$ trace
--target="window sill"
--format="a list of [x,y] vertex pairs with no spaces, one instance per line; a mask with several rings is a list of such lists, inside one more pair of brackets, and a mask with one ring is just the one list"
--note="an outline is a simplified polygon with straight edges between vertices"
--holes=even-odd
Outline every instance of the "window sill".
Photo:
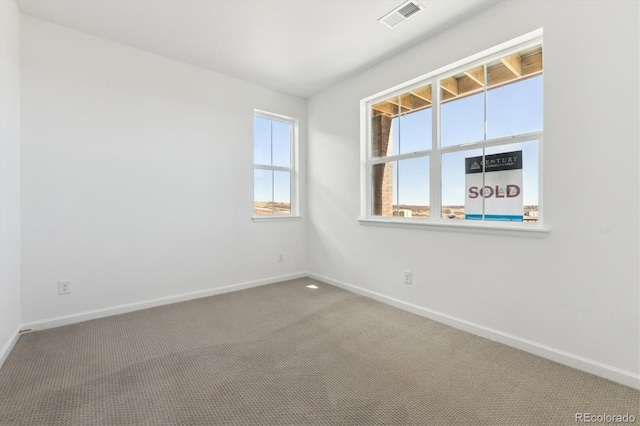
[[428,222],[421,219],[415,220],[380,219],[368,218],[359,218],[360,225],[421,229],[428,229],[451,232],[467,232],[481,234],[532,237],[543,237],[551,231],[547,228],[541,227],[536,225],[530,226],[524,226],[520,224],[514,224],[508,225],[504,223],[500,224],[494,223],[480,223],[458,222],[454,223],[440,222]]
[[281,221],[285,221],[300,220],[302,216],[296,215],[262,215],[258,216],[252,216],[251,219],[254,222],[262,222]]

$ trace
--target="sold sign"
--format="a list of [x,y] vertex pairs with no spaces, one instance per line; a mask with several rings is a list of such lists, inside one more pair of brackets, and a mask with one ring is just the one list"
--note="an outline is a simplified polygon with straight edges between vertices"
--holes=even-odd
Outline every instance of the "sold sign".
[[523,184],[522,169],[522,150],[504,153],[465,158],[465,167],[466,196],[465,207],[465,219],[470,220],[510,221],[523,222],[523,197],[521,188]]

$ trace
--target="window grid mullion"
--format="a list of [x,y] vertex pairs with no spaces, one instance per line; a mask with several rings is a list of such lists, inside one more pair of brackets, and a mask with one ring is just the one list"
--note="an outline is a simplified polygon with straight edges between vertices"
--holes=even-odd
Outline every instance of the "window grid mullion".
[[438,151],[443,154],[444,154],[475,149],[489,148],[489,147],[525,142],[540,139],[543,133],[542,131],[535,131],[537,132],[526,133],[500,138],[483,141],[467,143],[459,145],[455,145],[442,148]]
[[[294,209],[294,195],[298,188],[294,188],[295,182],[294,172],[292,171],[289,175],[289,180],[290,192],[289,196],[290,212],[291,214],[295,214]],[[294,152],[295,148],[293,142],[295,129],[293,125],[290,126],[289,137],[290,160],[289,164],[291,168],[294,164],[294,160],[296,153]]]
[[431,150],[422,150],[424,151],[419,151],[402,154],[383,157],[378,157],[370,159],[369,163],[373,165],[398,160],[403,160],[422,157],[428,156],[431,154]]
[[[483,95],[483,107],[484,129],[483,141],[486,142],[487,138],[488,131],[487,112],[487,97],[488,75],[488,71],[486,63],[483,66],[483,76],[484,80]],[[485,161],[486,147],[482,147],[482,191],[484,194],[484,189],[486,185],[486,178]],[[485,210],[486,208],[486,199],[484,195],[480,198],[482,198],[482,221],[486,220]]]
[[[275,172],[272,168],[271,175],[271,210],[272,214],[275,214],[275,203],[274,199],[275,195]],[[273,120],[270,120],[270,146],[271,150],[270,155],[270,164],[273,168]]]
[[[398,133],[397,131],[398,138],[397,145],[398,155],[402,154],[401,153],[402,125],[402,98],[400,93],[398,96],[398,118],[397,122],[398,126]],[[395,216],[399,218],[400,204],[400,197],[399,199],[400,185],[399,160],[395,161],[396,186],[395,191],[396,189],[396,203]]]
[[270,170],[287,172],[291,172],[293,169],[288,167],[278,166],[272,166],[256,164],[254,166],[255,169]]
[[430,216],[431,220],[439,222],[441,220],[442,202],[442,184],[441,167],[440,136],[440,103],[441,93],[439,87],[439,79],[435,79],[431,81],[432,87],[432,153],[430,162],[431,168],[430,176],[432,181],[430,185],[431,194],[430,195],[431,202],[430,211]]

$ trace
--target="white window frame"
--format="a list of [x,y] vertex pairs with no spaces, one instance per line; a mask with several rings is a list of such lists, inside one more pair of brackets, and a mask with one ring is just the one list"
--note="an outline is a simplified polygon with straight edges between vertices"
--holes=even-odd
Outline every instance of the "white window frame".
[[[480,66],[514,52],[538,45],[543,45],[542,28],[515,39],[456,62],[364,99],[360,101],[361,167],[361,194],[360,223],[366,225],[375,225],[424,228],[435,227],[450,229],[480,229],[530,233],[549,232],[543,221],[543,128],[542,131],[443,147],[440,146],[440,91],[432,88],[432,146],[426,150],[383,157],[372,157],[372,133],[371,106],[375,104],[418,87],[429,85],[433,88],[440,88],[440,80],[473,67]],[[534,140],[538,140],[538,221],[534,223],[461,220],[442,219],[441,214],[442,209],[441,196],[442,187],[441,160],[442,154],[473,149],[479,149]],[[430,156],[430,209],[432,213],[431,218],[393,217],[373,215],[373,193],[372,166],[376,164],[421,157]]]
[[[285,122],[291,125],[290,144],[290,167],[257,164],[254,160],[253,168],[254,174],[256,169],[265,170],[290,172],[290,214],[272,214],[258,215],[252,213],[251,219],[255,222],[299,219],[299,193],[298,144],[299,124],[298,119],[284,115],[277,114],[261,110],[255,109],[253,119],[257,117],[273,121]],[[252,212],[254,212],[255,195],[255,177],[253,177]],[[255,127],[253,134],[255,138]]]

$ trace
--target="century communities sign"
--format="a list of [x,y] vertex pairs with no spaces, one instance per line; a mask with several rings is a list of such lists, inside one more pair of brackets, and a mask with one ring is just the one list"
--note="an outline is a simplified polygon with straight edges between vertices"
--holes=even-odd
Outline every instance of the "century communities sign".
[[522,166],[522,151],[509,152],[484,156],[465,158],[465,176],[466,186],[465,219],[470,220],[504,221],[523,222],[523,200],[522,189],[523,185]]

